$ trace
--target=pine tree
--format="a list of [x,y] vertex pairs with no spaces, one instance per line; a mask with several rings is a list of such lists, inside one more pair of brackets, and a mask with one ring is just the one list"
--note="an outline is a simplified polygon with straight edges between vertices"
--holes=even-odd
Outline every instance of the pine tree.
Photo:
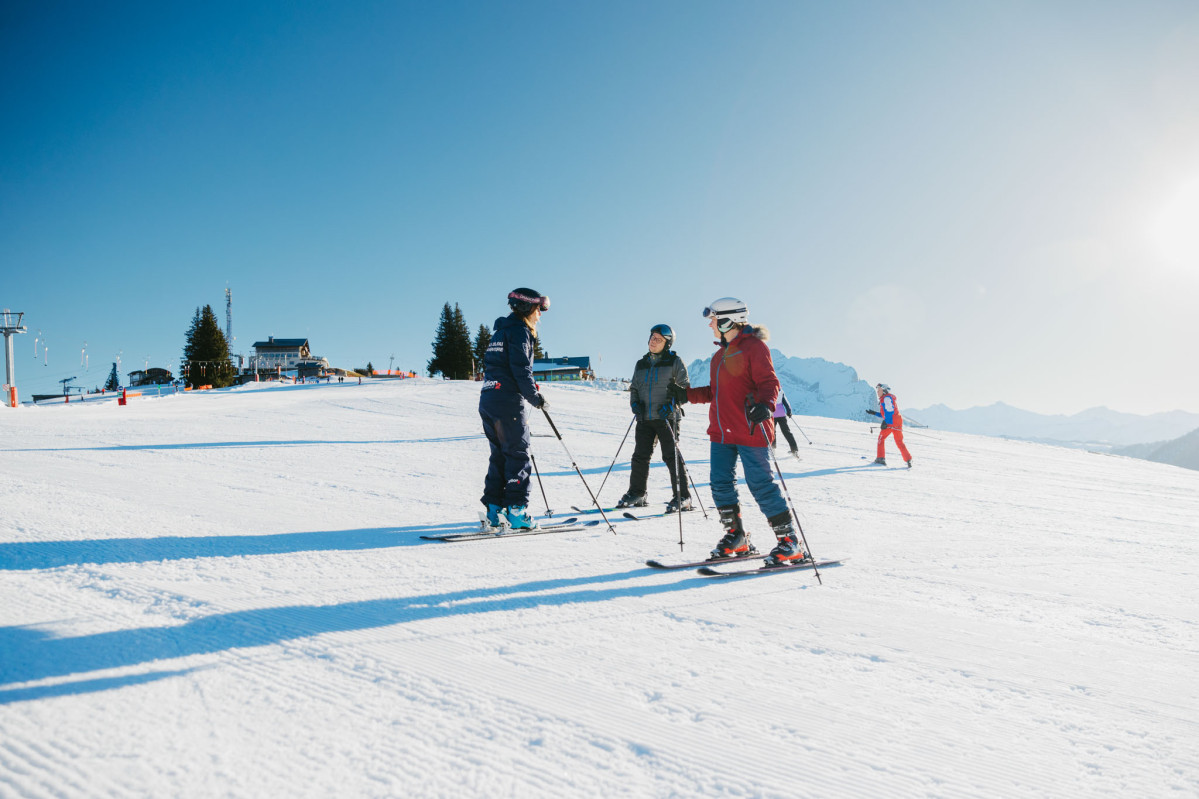
[[197,308],[191,324],[186,335],[184,351],[184,371],[187,383],[194,388],[204,384],[219,387],[231,385],[235,378],[235,371],[231,363],[228,343],[218,323],[211,306],[206,304],[203,309]]
[[460,310],[456,304],[452,310],[447,301],[442,311],[433,346],[433,356],[426,365],[429,376],[439,373],[450,379],[469,379],[471,372],[471,347],[469,329]]
[[453,322],[453,372],[452,379],[469,379],[473,378],[474,366],[470,330],[458,305],[455,303]]
[[110,374],[104,387],[104,391],[115,391],[120,390],[120,386],[119,377],[117,369],[117,365],[114,361]]
[[484,369],[484,359],[491,337],[491,330],[485,325],[480,325],[476,335],[473,351],[475,362],[475,368],[477,373],[482,373]]
[[534,349],[533,356],[534,360],[549,360],[548,354],[541,348],[541,339],[540,334],[534,336]]

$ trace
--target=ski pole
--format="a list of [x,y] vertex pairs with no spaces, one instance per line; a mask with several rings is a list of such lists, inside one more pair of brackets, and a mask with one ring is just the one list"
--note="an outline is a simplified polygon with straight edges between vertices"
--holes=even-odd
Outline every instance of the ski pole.
[[705,519],[710,518],[707,513],[699,493],[691,476],[691,471],[682,455],[677,436],[672,426],[671,432],[675,447],[677,458],[683,462],[684,470],[686,471],[688,480],[692,488],[693,495],[698,503],[699,503]]
[[611,532],[616,536],[616,531],[607,517],[599,503],[594,493],[592,492],[576,462],[565,443],[560,433],[546,409],[542,405],[541,409],[555,435],[562,445],[564,450],[572,462],[572,466],[584,484],[595,505]]
[[814,444],[804,431],[798,424],[793,421],[794,417],[791,417],[794,425],[802,434],[809,445]]
[[[914,435],[926,437],[937,441],[941,441],[944,439],[929,434],[911,430],[902,431],[905,436],[910,435]],[[874,428],[872,424],[869,431],[873,434]]]
[[548,504],[548,500],[545,493],[543,484],[534,458],[530,452],[530,457],[535,475],[546,505],[546,513],[547,517],[552,517],[553,513]]
[[627,438],[634,424],[637,420],[636,416],[634,416],[629,425],[610,466],[600,487],[597,492],[597,496],[601,494],[607,479],[611,472]]
[[[773,448],[768,446],[778,476],[790,509],[804,546],[804,550],[812,560],[814,573],[822,586],[822,579],[816,564],[816,560],[809,546],[793,502],[790,496]],[[763,422],[759,422],[759,426],[762,430],[764,438],[769,439]]]
[[674,442],[674,464],[675,468],[672,483],[674,491],[674,499],[679,525],[679,544],[681,553],[684,549],[684,541],[681,499],[679,487],[681,480],[681,462],[677,438],[675,434],[669,418],[664,420],[671,433],[672,439]]

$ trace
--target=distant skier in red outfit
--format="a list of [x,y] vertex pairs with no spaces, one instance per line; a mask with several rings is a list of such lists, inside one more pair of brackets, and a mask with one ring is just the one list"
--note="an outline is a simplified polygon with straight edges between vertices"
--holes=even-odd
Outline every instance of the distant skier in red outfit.
[[893,435],[895,443],[908,468],[912,468],[912,458],[904,443],[902,429],[903,420],[898,408],[896,400],[888,385],[880,383],[876,385],[876,391],[879,401],[879,412],[870,412],[881,417],[881,427],[877,445],[877,456],[874,463],[880,465],[886,465],[885,456],[885,441],[888,436]]

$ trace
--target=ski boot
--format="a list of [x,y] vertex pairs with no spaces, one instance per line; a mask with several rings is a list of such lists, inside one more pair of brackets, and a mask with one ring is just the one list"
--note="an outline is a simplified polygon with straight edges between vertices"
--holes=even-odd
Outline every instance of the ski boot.
[[802,460],[798,449],[794,448],[790,450],[790,454],[797,460]]
[[667,505],[665,512],[667,514],[671,514],[681,511],[694,511],[694,506],[689,496],[685,496],[680,498],[671,500]]
[[534,518],[529,515],[527,511],[527,506],[509,506],[506,511],[506,518],[509,526],[514,530],[519,530],[536,529],[538,526]]
[[873,460],[873,465],[877,465],[886,466],[886,461],[884,457],[880,457]]
[[616,508],[646,507],[648,504],[645,494],[638,495],[628,491],[616,504]]
[[710,554],[710,559],[722,559],[732,557],[751,557],[760,554],[750,540],[749,534],[743,529],[739,505],[717,507],[725,534]]
[[907,468],[910,469],[912,468],[912,459],[907,459],[906,462]]
[[776,535],[777,545],[769,554],[765,560],[765,565],[772,566],[790,563],[799,563],[809,559],[808,554],[804,552],[794,528],[789,510],[767,519]]
[[503,507],[497,505],[488,503],[487,507],[486,520],[490,528],[495,529],[502,526],[507,522],[502,516]]

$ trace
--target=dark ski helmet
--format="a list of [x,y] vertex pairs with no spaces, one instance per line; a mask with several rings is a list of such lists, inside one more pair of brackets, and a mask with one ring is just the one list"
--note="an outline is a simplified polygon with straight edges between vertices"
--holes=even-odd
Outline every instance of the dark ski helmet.
[[508,294],[508,303],[511,309],[520,316],[527,316],[534,310],[539,308],[544,312],[550,308],[550,299],[536,291],[528,288],[516,288]]
[[748,322],[748,306],[742,301],[732,297],[725,297],[714,301],[702,311],[705,318],[715,317],[717,321],[717,329],[723,333],[731,330],[734,324],[744,324]]
[[670,326],[666,324],[657,324],[650,329],[650,336],[656,333],[664,338],[666,342],[664,349],[669,352],[672,349],[675,338],[674,332]]

